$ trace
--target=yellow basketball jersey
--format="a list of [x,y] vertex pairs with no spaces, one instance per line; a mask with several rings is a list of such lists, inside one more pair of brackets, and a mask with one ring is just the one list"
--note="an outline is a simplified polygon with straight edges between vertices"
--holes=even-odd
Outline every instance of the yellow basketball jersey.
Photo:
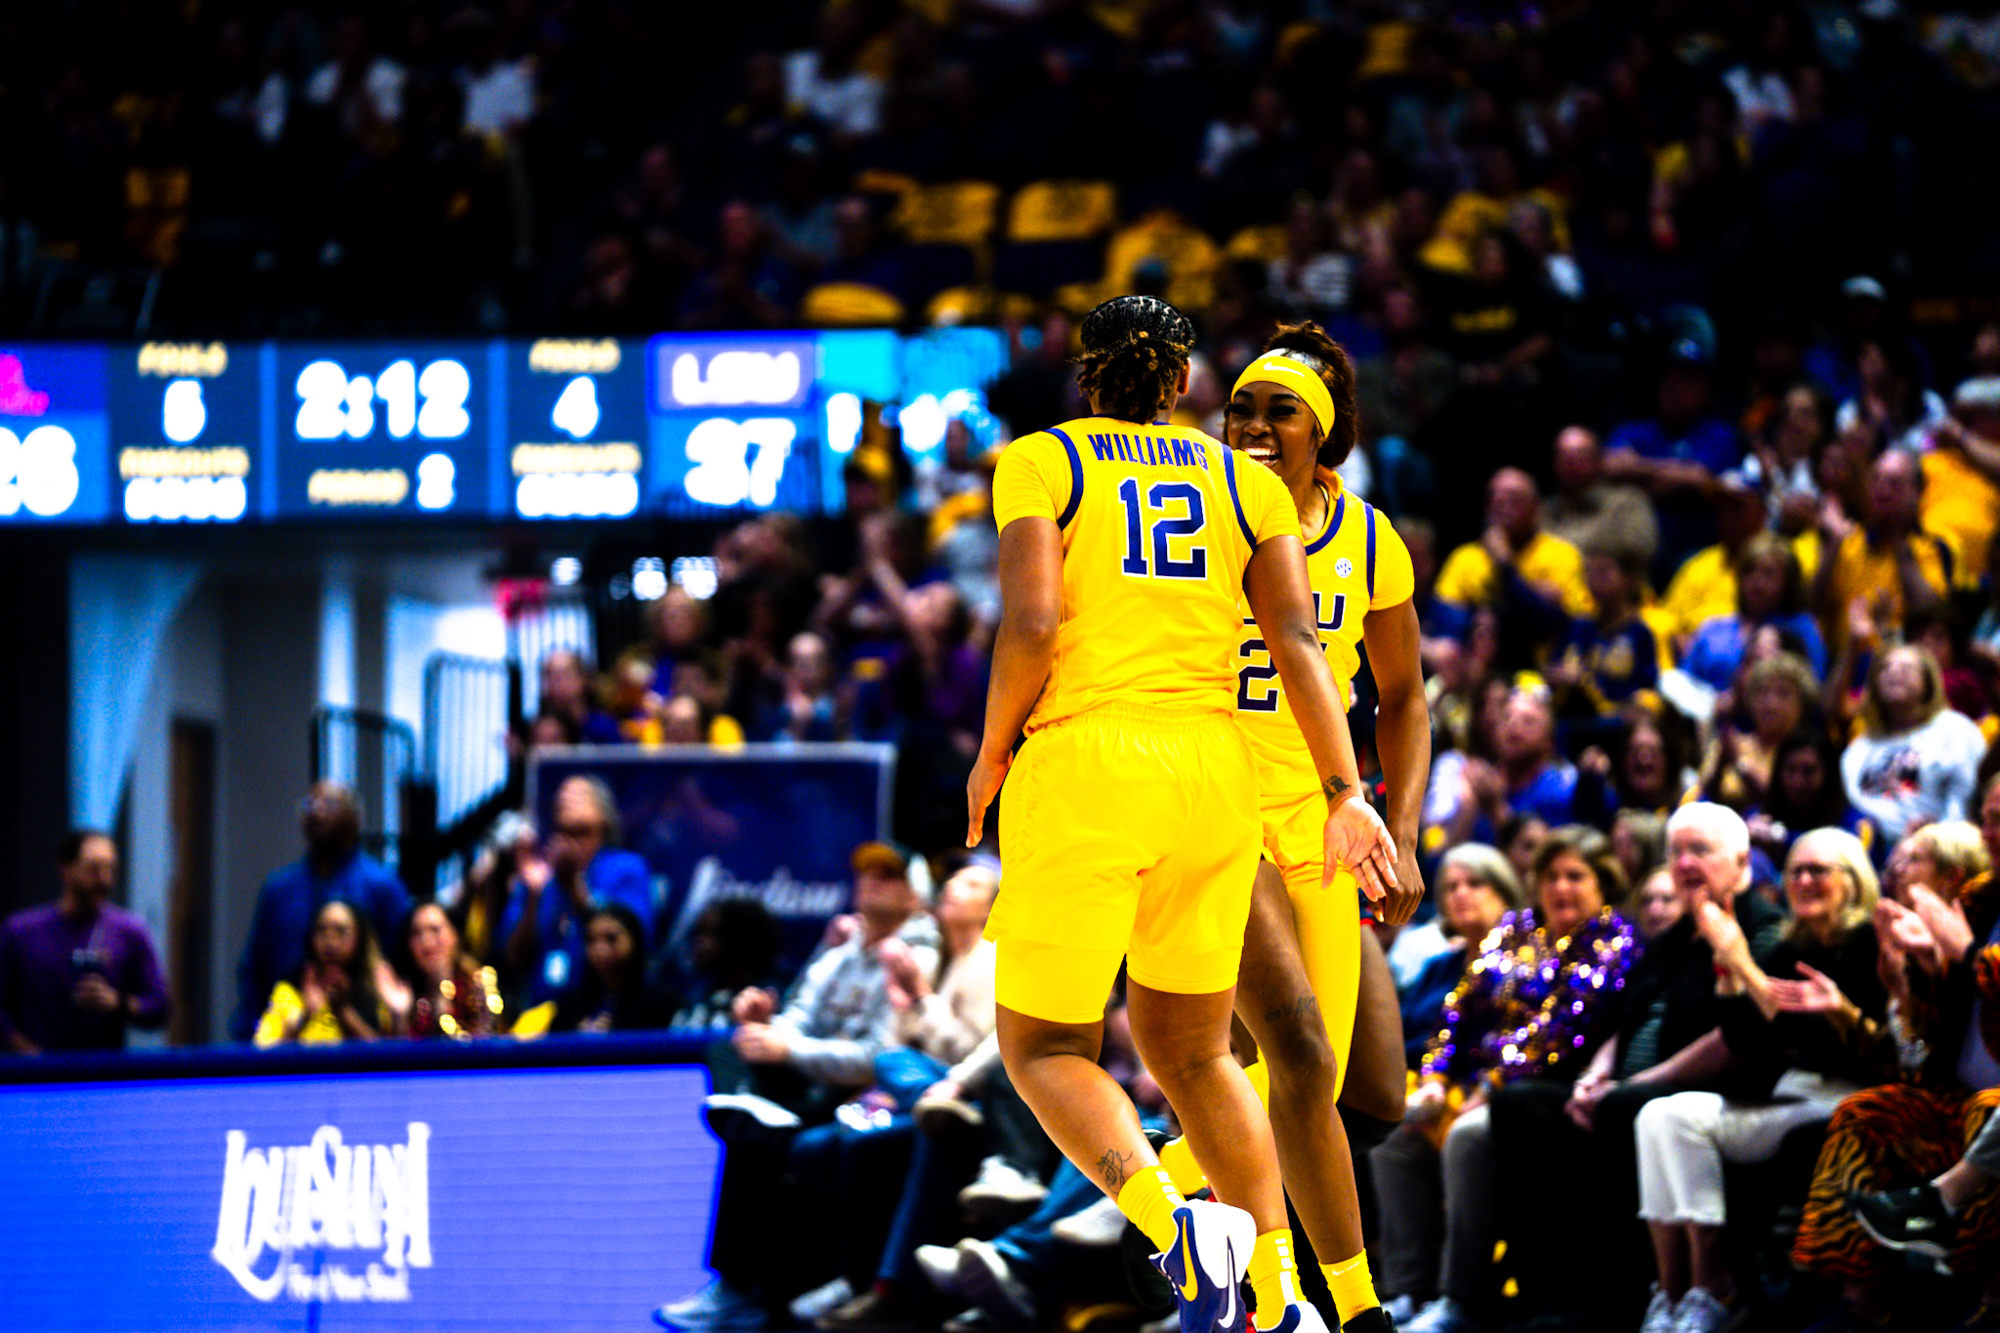
[[1257,544],[1279,535],[1300,535],[1296,511],[1281,483],[1264,467],[1235,458],[1224,445],[1196,430],[1165,424],[1145,425],[1101,417],[1081,419],[1023,437],[1008,447],[998,463],[993,486],[995,522],[1003,530],[1013,519],[1040,515],[1058,523],[1063,541],[1063,604],[1052,671],[1026,726],[1029,731],[1106,703],[1165,709],[1231,709],[1244,568]]
[[[1325,529],[1305,545],[1319,633],[1345,704],[1351,706],[1365,616],[1371,610],[1397,606],[1414,595],[1414,573],[1406,546],[1389,522],[1362,499],[1345,492],[1337,475],[1323,468],[1318,476],[1329,492],[1330,505]],[[1261,791],[1267,800],[1317,791],[1321,780],[1247,604],[1241,608],[1241,636],[1236,646],[1238,721],[1258,761]],[[1245,459],[1243,471],[1269,471]]]

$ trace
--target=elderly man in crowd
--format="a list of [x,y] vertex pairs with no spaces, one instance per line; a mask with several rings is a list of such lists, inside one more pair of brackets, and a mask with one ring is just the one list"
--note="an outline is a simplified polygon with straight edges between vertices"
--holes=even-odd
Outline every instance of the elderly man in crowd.
[[[1532,1082],[1509,1086],[1493,1096],[1492,1122],[1501,1157],[1521,1179],[1509,1179],[1506,1194],[1523,1205],[1508,1230],[1523,1288],[1538,1282],[1543,1293],[1564,1289],[1608,1319],[1624,1321],[1624,1302],[1643,1300],[1648,1252],[1639,1226],[1634,1122],[1647,1102],[1684,1090],[1716,1088],[1726,1077],[1732,1058],[1719,1030],[1722,1008],[1716,993],[1715,956],[1696,926],[1700,905],[1708,902],[1731,913],[1760,959],[1778,944],[1785,920],[1779,910],[1752,888],[1749,832],[1741,816],[1724,806],[1703,802],[1681,806],[1668,821],[1667,855],[1674,886],[1687,902],[1679,921],[1653,940],[1629,973],[1610,1013],[1611,1033],[1573,1086]],[[1534,1207],[1527,1163],[1561,1163],[1568,1178],[1591,1181],[1591,1215],[1614,1221],[1602,1228],[1574,1228]]]
[[885,953],[908,954],[919,976],[936,974],[938,933],[913,882],[909,854],[888,843],[869,842],[853,851],[853,913],[829,926],[829,946],[809,963],[782,1010],[774,993],[759,987],[746,988],[734,999],[735,1034],[710,1057],[716,1094],[705,1104],[710,1125],[726,1145],[708,1263],[718,1277],[699,1292],[656,1310],[656,1321],[680,1329],[761,1327],[794,1296],[832,1276],[846,1244],[816,1225],[841,1206],[825,1189],[799,1187],[802,1181],[829,1181],[840,1144],[837,1123],[802,1128],[808,1120],[827,1121],[837,1104],[872,1081],[877,1056],[891,1044],[896,1015]]
[[367,915],[378,940],[394,940],[411,906],[407,891],[393,871],[360,849],[361,811],[353,791],[338,783],[323,780],[310,789],[301,807],[301,827],[307,848],[303,859],[273,872],[261,887],[238,970],[238,1003],[229,1027],[233,1040],[249,1041],[275,984],[293,974],[303,959],[308,928],[319,909],[332,899],[343,899]]
[[522,855],[499,930],[508,965],[534,1004],[562,996],[581,977],[584,964],[584,928],[593,910],[615,902],[629,908],[647,930],[641,948],[651,944],[654,917],[650,871],[641,856],[619,848],[620,822],[615,802],[606,784],[594,777],[576,776],[565,780],[556,791],[549,828],[540,854]]
[[156,950],[141,919],[109,901],[116,884],[119,861],[117,845],[103,832],[79,830],[66,835],[58,847],[60,892],[55,902],[18,913],[0,925],[0,1049],[26,1055],[64,1051],[122,1050],[128,1026],[155,1030],[165,1023],[170,1006]]

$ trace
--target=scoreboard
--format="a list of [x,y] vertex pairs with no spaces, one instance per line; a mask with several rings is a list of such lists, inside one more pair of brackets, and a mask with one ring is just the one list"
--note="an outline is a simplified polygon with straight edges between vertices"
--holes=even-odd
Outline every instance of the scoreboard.
[[997,427],[985,413],[985,389],[1006,367],[1006,340],[992,329],[937,329],[911,338],[887,331],[658,335],[649,340],[583,339],[382,342],[223,342],[108,345],[0,343],[0,526],[409,520],[618,519],[647,514],[692,518],[746,511],[838,512],[843,499],[839,476],[871,410],[900,428],[903,446],[919,464],[939,450],[948,420],[960,419],[989,441]]

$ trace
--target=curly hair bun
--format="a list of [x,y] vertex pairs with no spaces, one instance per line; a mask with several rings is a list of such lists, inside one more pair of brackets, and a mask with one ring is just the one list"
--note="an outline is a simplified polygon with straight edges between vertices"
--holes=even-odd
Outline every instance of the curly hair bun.
[[1174,307],[1154,297],[1127,295],[1100,304],[1085,317],[1080,329],[1083,351],[1079,359],[1078,386],[1096,401],[1104,415],[1140,422],[1152,420],[1170,398],[1197,336],[1190,320]]

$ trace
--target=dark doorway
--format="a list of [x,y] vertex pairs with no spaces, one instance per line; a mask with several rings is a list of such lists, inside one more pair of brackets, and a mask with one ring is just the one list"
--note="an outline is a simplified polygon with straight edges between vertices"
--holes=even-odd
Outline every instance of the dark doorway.
[[214,837],[216,794],[216,731],[212,724],[175,717],[170,726],[170,772],[171,879],[169,889],[170,936],[168,965],[173,1007],[168,1039],[177,1046],[209,1042],[213,963],[211,912],[214,899]]

